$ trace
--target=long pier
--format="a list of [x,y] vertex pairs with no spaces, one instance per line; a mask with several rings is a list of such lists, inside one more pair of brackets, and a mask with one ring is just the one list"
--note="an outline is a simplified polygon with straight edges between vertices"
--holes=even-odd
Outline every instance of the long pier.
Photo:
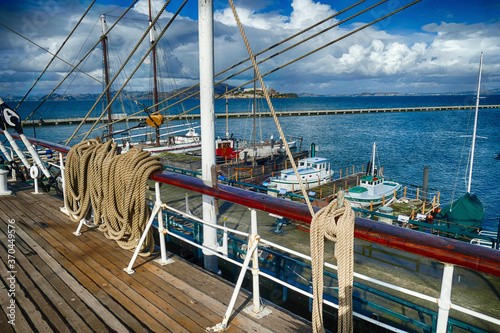
[[[333,115],[344,114],[382,113],[407,112],[432,111],[465,110],[476,108],[474,105],[462,105],[458,106],[443,106],[421,107],[393,108],[354,109],[343,109],[294,111],[276,111],[278,117],[291,116]],[[43,122],[29,120],[22,125],[26,127],[35,125],[42,126],[79,124],[85,119],[82,117],[80,118],[46,119],[43,119]],[[246,118],[254,116],[252,112],[227,113],[228,118]],[[193,113],[184,115],[177,119],[200,119],[200,114]],[[148,116],[142,115],[128,118],[129,121],[145,121]],[[500,109],[500,105],[481,105],[479,109]],[[93,123],[97,121],[98,117],[89,117],[83,123]],[[226,118],[226,113],[215,113],[215,118]],[[271,117],[270,112],[259,113],[259,117]],[[167,121],[176,115],[167,116],[164,119]]]

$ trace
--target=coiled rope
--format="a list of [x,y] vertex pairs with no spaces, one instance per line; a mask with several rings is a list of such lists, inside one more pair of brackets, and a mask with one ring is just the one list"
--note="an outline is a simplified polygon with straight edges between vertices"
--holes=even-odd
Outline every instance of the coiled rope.
[[[259,69],[235,7],[233,0],[229,0],[235,19],[250,57],[256,75],[259,82],[284,145],[286,152],[299,183],[301,190],[312,216],[310,240],[312,266],[313,270],[313,332],[324,332],[322,309],[323,293],[324,237],[337,242],[338,252],[339,311],[338,332],[352,332],[353,328],[352,321],[352,303],[353,271],[354,213],[348,201],[344,200],[344,206],[337,210],[337,199],[332,201],[329,205],[315,214],[303,183],[299,174],[273,106],[268,92]],[[335,218],[340,216],[339,220],[335,223]]]
[[[138,148],[133,148],[125,154],[118,154],[117,144],[110,141],[102,144],[95,140],[90,140],[74,145],[66,157],[65,188],[65,203],[72,221],[78,222],[89,215],[92,207],[94,218],[94,222],[108,239],[113,239],[124,249],[135,250],[151,212],[146,203],[146,197],[147,181],[152,172],[163,170],[163,166],[157,158]],[[150,231],[141,249],[141,255],[149,255],[154,247],[154,241],[152,231]]]
[[[348,200],[344,200],[342,208],[338,208],[338,201],[336,198],[328,205],[315,214],[311,222],[310,239],[312,267],[313,291],[313,311],[312,315],[314,332],[324,332],[322,307],[323,305],[323,276],[324,254],[324,242],[326,238],[332,241],[336,242],[337,256],[338,286],[338,332],[353,332],[352,310],[353,269],[354,257],[353,247],[354,241],[354,213]],[[337,217],[337,223],[334,222]]]

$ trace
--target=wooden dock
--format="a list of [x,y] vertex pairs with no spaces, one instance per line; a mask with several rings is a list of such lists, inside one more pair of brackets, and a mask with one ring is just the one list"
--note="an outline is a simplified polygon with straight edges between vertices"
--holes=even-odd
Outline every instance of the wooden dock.
[[[175,262],[163,267],[153,261],[157,256],[138,258],[134,267],[136,272],[130,276],[122,270],[128,265],[132,252],[121,249],[114,241],[107,240],[100,231],[84,228],[82,236],[76,237],[73,233],[77,226],[58,209],[62,206],[62,201],[47,194],[34,194],[31,185],[17,183],[10,186],[16,195],[0,197],[0,282],[0,303],[3,311],[0,311],[0,332],[169,332],[202,332],[222,321],[234,288],[232,284],[176,256],[170,256]],[[254,319],[241,311],[252,303],[250,294],[241,292],[226,332],[311,332],[310,323],[266,303],[273,312],[263,319]]]
[[[459,110],[466,110],[475,108],[475,106],[469,105],[462,105],[458,106],[446,106],[424,107],[394,108],[355,109],[342,109],[320,110],[294,111],[276,111],[278,117],[289,116],[301,116],[324,115],[353,114],[376,113],[412,112],[423,111],[436,111]],[[43,123],[37,120],[29,120],[23,123],[23,127],[40,126],[65,125],[70,124],[80,124],[85,118],[66,118],[62,119],[43,119]],[[253,112],[234,112],[228,114],[228,118],[246,118],[253,117]],[[180,119],[188,119],[192,120],[201,118],[199,112],[197,113],[190,113],[177,118]],[[137,122],[146,121],[147,117],[143,115],[131,117],[127,120]],[[480,105],[479,109],[499,109],[500,105]],[[83,123],[92,123],[96,122],[98,118],[94,117],[89,117]],[[226,118],[226,113],[215,113],[215,118]],[[272,115],[268,112],[264,112],[257,115],[260,117],[269,117]],[[176,115],[165,115],[165,122]]]
[[[358,172],[341,178],[332,180],[332,181],[325,184],[320,185],[309,190],[315,192],[314,198],[322,200],[327,199],[329,200],[335,197],[336,192],[340,190],[344,190],[355,186],[359,184],[359,179],[366,174],[363,172]],[[301,191],[297,191],[294,193],[301,195]]]

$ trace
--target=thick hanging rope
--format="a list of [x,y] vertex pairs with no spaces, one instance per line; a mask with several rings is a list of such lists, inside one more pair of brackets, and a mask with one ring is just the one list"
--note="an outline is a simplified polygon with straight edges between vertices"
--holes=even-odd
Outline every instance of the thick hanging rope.
[[[65,185],[65,203],[71,219],[76,222],[88,216],[91,208],[93,210],[94,222],[108,239],[113,239],[124,249],[134,250],[140,239],[151,213],[146,203],[146,197],[147,181],[151,173],[162,170],[162,166],[157,157],[138,148],[133,148],[125,154],[118,154],[117,144],[110,141],[101,145],[97,140],[88,140],[73,146],[67,156],[66,162]],[[155,246],[152,231],[150,231],[141,249],[141,255],[149,255]]]
[[[233,0],[229,0],[235,19],[250,57],[254,70],[262,88],[265,97],[294,171],[297,177],[302,192],[312,216],[310,240],[313,275],[313,332],[324,332],[322,311],[323,291],[324,237],[337,242],[338,252],[339,311],[338,332],[352,332],[353,328],[352,319],[353,260],[354,226],[354,213],[349,203],[346,199],[342,208],[337,209],[337,200],[333,200],[329,205],[315,214],[289,148],[262,77],[234,5]],[[340,216],[339,221],[335,223],[335,218]]]
[[[323,276],[324,254],[324,244],[325,238],[336,242],[337,263],[338,277],[338,299],[339,303],[338,316],[338,332],[353,332],[352,303],[353,277],[353,266],[354,256],[353,252],[354,236],[354,213],[348,200],[344,200],[342,208],[338,208],[338,202],[336,198],[330,204],[319,211],[313,218],[311,223],[310,238],[312,265],[313,293],[313,310],[312,314],[313,328],[313,332],[324,332],[322,307],[323,305]],[[337,217],[338,219],[337,223],[334,222]]]

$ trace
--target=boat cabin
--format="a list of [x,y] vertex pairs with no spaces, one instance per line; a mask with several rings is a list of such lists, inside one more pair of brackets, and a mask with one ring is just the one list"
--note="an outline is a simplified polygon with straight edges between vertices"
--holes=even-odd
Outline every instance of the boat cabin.
[[312,158],[307,158],[299,161],[299,168],[310,168],[318,170],[323,170],[328,171],[329,169],[329,163],[328,159],[324,158],[318,158],[314,157]]
[[382,177],[370,175],[367,175],[360,178],[360,185],[374,186],[379,184],[383,184],[384,180],[384,178]]

